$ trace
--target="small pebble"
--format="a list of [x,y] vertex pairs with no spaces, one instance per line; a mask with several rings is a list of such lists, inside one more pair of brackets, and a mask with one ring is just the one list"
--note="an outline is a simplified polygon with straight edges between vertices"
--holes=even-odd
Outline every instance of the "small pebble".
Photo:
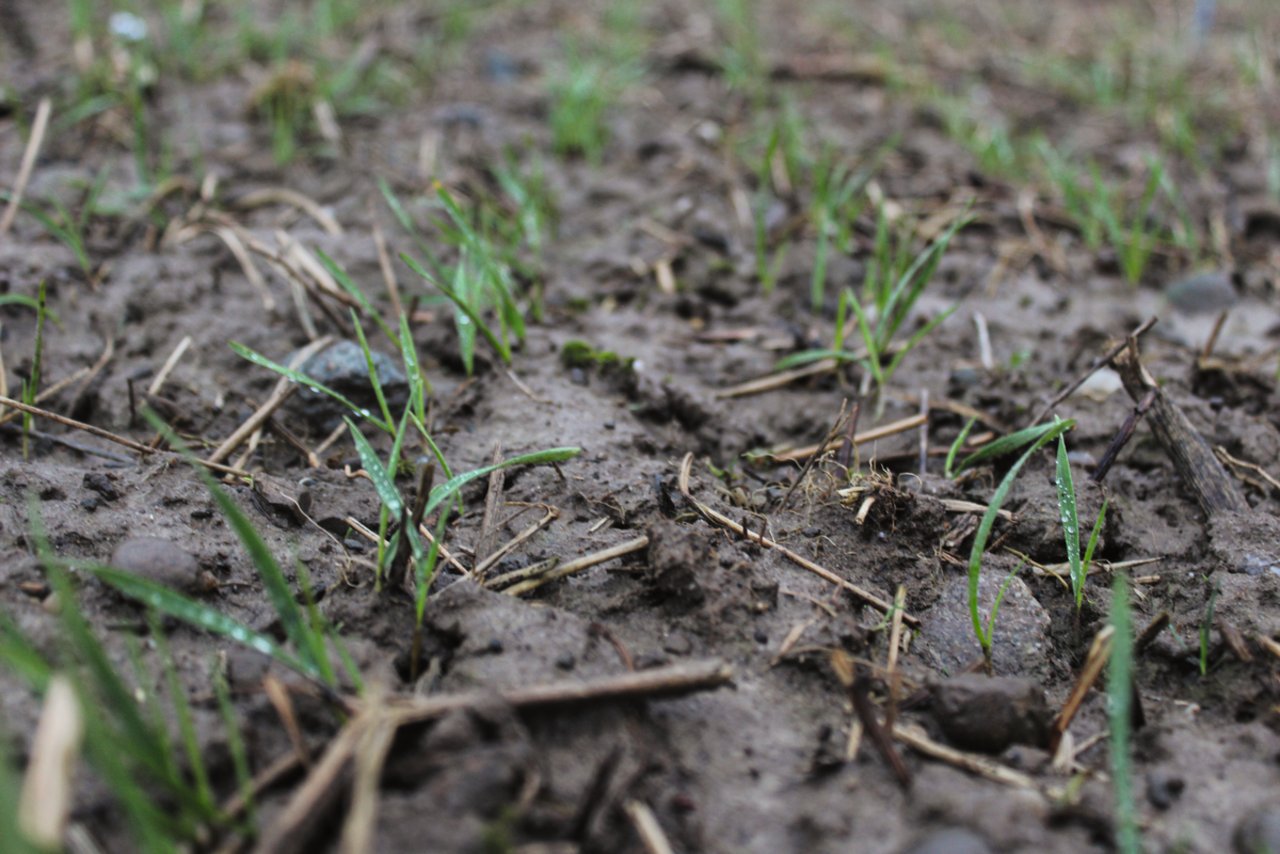
[[1171,306],[1176,310],[1185,314],[1210,314],[1232,307],[1240,298],[1237,277],[1228,272],[1214,271],[1201,273],[1182,278],[1166,287],[1165,296]]
[[126,540],[116,547],[111,557],[111,565],[153,582],[183,593],[199,593],[202,587],[198,562],[192,555],[171,541],[153,537],[134,537]]
[[680,632],[672,632],[666,639],[663,648],[665,652],[675,655],[688,655],[692,649],[692,642],[688,636]]
[[96,493],[103,499],[107,501],[113,501],[118,499],[120,494],[117,488],[108,475],[100,472],[90,472],[85,474],[82,483],[83,487]]
[[1161,810],[1166,810],[1179,798],[1185,787],[1185,780],[1179,776],[1158,769],[1149,772],[1146,776],[1146,795],[1148,800],[1152,805]]
[[560,669],[565,671],[569,671],[574,669],[576,665],[576,657],[571,653],[566,652],[557,656],[555,660],[555,666]]

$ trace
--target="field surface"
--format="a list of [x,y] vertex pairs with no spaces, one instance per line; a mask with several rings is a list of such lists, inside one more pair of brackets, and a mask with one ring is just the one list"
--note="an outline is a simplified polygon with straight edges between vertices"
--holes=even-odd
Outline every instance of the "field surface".
[[0,425],[0,849],[6,851],[945,852],[1280,852],[1280,314],[1280,18],[1267,0],[1212,3],[946,0],[397,3],[152,0],[121,4],[0,2]]

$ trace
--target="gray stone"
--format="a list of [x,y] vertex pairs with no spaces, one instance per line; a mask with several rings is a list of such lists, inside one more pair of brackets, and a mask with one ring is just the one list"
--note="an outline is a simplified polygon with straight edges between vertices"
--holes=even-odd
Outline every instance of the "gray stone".
[[153,537],[135,537],[126,540],[116,547],[111,557],[111,565],[153,582],[183,593],[192,594],[200,592],[202,588],[199,565],[192,555],[171,541]]
[[[347,398],[355,404],[375,414],[379,413],[377,399],[369,378],[368,365],[363,349],[353,340],[339,340],[310,357],[299,368],[300,372]],[[408,397],[408,382],[400,364],[383,353],[371,349],[371,357],[384,395],[394,415],[399,415]],[[295,397],[303,415],[322,429],[327,429],[350,411],[332,397],[303,387]]]
[[[995,672],[1007,675],[1034,675],[1047,666],[1049,616],[1023,581],[1015,576],[1010,583],[1002,602],[995,622],[992,657]],[[945,583],[939,598],[926,615],[922,632],[922,651],[932,666],[946,674],[957,673],[983,654],[974,633],[968,605],[968,578],[958,575]],[[990,557],[980,578],[979,593],[980,614],[985,622],[1009,568],[1007,563]]]
[[1234,274],[1222,271],[1212,271],[1199,273],[1179,279],[1165,288],[1165,296],[1171,306],[1177,311],[1187,314],[1212,314],[1231,307],[1240,299],[1240,279]]

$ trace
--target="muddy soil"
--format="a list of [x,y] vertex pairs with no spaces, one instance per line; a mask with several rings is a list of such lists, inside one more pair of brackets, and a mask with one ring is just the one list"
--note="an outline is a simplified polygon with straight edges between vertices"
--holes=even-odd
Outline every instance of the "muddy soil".
[[[1280,540],[1275,539],[1280,446],[1273,346],[1280,210],[1267,189],[1280,113],[1273,96],[1197,112],[1203,162],[1170,167],[1206,248],[1157,252],[1137,284],[1126,283],[1114,251],[1089,246],[1042,183],[989,172],[922,88],[962,97],[975,121],[1042,133],[1127,176],[1161,147],[1160,125],[1073,96],[1028,72],[1024,54],[1084,57],[1119,13],[1109,3],[875,3],[758,10],[765,96],[745,94],[726,70],[714,4],[647,3],[635,21],[645,73],[605,112],[609,139],[598,160],[554,151],[549,83],[577,48],[614,39],[602,10],[566,3],[493,4],[470,16],[467,33],[391,104],[342,122],[333,140],[308,123],[301,154],[284,166],[273,160],[270,129],[245,106],[265,67],[253,62],[205,77],[161,76],[146,96],[154,127],[166,129],[173,191],[143,210],[128,120],[115,109],[59,125],[75,66],[63,7],[19,3],[37,50],[2,42],[6,105],[0,124],[0,179],[12,191],[38,98],[50,94],[57,109],[25,195],[75,206],[98,175],[120,210],[88,219],[89,276],[70,250],[24,213],[0,239],[0,294],[34,295],[41,280],[57,320],[45,329],[41,387],[74,378],[40,406],[143,443],[156,436],[137,411],[145,400],[206,456],[269,398],[279,378],[229,349],[235,340],[281,363],[311,340],[286,274],[259,259],[261,288],[217,233],[171,228],[203,204],[270,248],[279,235],[330,256],[388,312],[375,232],[397,253],[416,249],[377,189],[385,179],[425,229],[436,180],[468,199],[495,192],[494,167],[509,156],[543,171],[555,225],[521,282],[523,303],[542,297],[508,366],[481,342],[471,376],[462,368],[453,311],[403,265],[393,262],[431,392],[429,427],[455,472],[542,447],[582,447],[570,462],[507,471],[486,525],[487,478],[468,486],[427,605],[418,671],[413,673],[414,600],[405,590],[375,591],[372,547],[351,522],[378,530],[379,500],[346,433],[316,454],[335,421],[298,392],[247,455],[226,460],[254,475],[223,482],[297,584],[299,566],[360,669],[366,696],[490,692],[490,700],[397,734],[380,780],[376,850],[656,851],[635,816],[643,804],[675,851],[1109,851],[1117,828],[1104,679],[1086,697],[1055,762],[1044,729],[1071,692],[1094,637],[1108,624],[1113,576],[1128,575],[1137,631],[1165,613],[1170,623],[1137,655],[1135,689],[1144,716],[1130,743],[1138,822],[1147,851],[1251,851],[1280,842]],[[40,418],[25,459],[15,421],[0,436],[0,608],[38,650],[56,660],[64,644],[32,533],[35,511],[59,557],[108,563],[123,542],[155,537],[177,547],[138,569],[269,635],[282,631],[251,560],[198,477],[172,455],[145,455]],[[858,432],[926,413],[926,424],[859,445],[850,476],[832,454],[808,471],[777,454],[822,440],[864,381],[857,364],[751,394],[726,394],[796,350],[829,345],[841,286],[860,287],[875,247],[872,209],[857,218],[849,251],[832,254],[822,310],[808,306],[816,238],[807,188],[764,187],[745,151],[763,151],[772,122],[788,110],[853,164],[895,140],[876,168],[874,194],[935,233],[970,212],[907,326],[959,307],[905,357],[881,396],[862,395]],[[987,609],[1014,567],[996,626],[990,676],[961,676],[982,658],[969,621],[967,567],[975,524],[1009,461],[947,480],[942,459],[971,412],[996,433],[1027,426],[1050,397],[1149,315],[1142,358],[1207,442],[1240,462],[1229,471],[1249,510],[1206,515],[1144,421],[1099,486],[1086,477],[1135,405],[1107,370],[1051,410],[1066,419],[1084,520],[1110,505],[1080,612],[1065,582],[1052,453],[1034,455],[1014,484],[985,563],[979,598]],[[224,668],[255,773],[296,749],[262,681],[270,674],[292,687],[306,747],[322,751],[344,720],[287,671],[225,639],[171,621],[163,624],[219,796],[234,795],[237,780],[210,673]],[[732,666],[732,686],[680,696],[522,711],[497,692],[707,659]],[[113,660],[143,694],[162,690],[163,664],[142,611],[85,573],[78,599]],[[850,756],[853,702],[830,662],[834,651],[862,664],[876,713],[939,744],[1018,773],[1004,780],[898,740],[905,783],[868,734]],[[513,597],[463,574],[551,509],[556,517],[501,558],[487,578],[556,558],[562,563],[645,537],[647,546]],[[677,476],[691,454],[690,496],[886,602],[902,589],[907,617],[892,679],[884,678],[893,620],[853,592],[698,514]],[[1274,45],[1276,20],[1226,8],[1187,73],[1208,92],[1245,44]],[[416,45],[446,29],[445,13],[403,6],[374,10],[350,34],[408,67]],[[110,791],[84,770],[70,821],[105,851],[131,851],[134,840]],[[1162,290],[1188,272],[1240,271],[1213,355],[1200,359],[1217,312],[1189,313]],[[0,723],[22,767],[40,714],[41,700],[15,672],[0,667]],[[10,397],[30,373],[36,328],[27,305],[0,305],[1,345]],[[762,193],[777,214],[773,243],[790,245],[771,293],[757,278],[754,209]],[[269,829],[306,777],[298,771],[262,789],[254,820]],[[308,850],[335,849],[346,815],[342,799],[293,841]],[[1187,13],[1153,3],[1142,38],[1185,39]],[[306,311],[317,335],[351,337],[345,306]],[[575,340],[621,357],[611,364],[565,360]],[[237,205],[262,188],[287,188],[317,203],[311,211],[283,196]],[[156,390],[147,391],[182,341],[190,341]],[[210,8],[211,28],[232,23]]]

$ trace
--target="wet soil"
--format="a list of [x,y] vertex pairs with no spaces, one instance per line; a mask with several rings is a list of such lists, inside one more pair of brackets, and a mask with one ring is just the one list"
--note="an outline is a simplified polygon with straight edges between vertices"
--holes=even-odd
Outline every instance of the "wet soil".
[[[647,74],[608,111],[609,141],[599,162],[552,151],[547,78],[565,63],[568,38],[603,39],[603,18],[572,3],[496,5],[475,16],[465,42],[396,105],[344,123],[337,143],[308,134],[304,154],[285,167],[273,162],[268,129],[245,110],[254,67],[196,80],[161,78],[148,100],[156,125],[171,129],[173,174],[192,180],[145,215],[94,216],[87,235],[94,276],[26,215],[0,241],[0,293],[33,295],[42,279],[59,322],[45,329],[44,384],[93,368],[43,406],[144,443],[155,434],[135,412],[174,347],[191,340],[151,403],[195,446],[212,450],[269,397],[278,377],[236,356],[231,340],[283,362],[309,341],[285,276],[264,270],[270,306],[217,235],[165,232],[198,204],[198,181],[217,175],[215,207],[271,247],[278,233],[334,258],[386,310],[374,226],[396,252],[414,250],[376,189],[382,178],[420,215],[435,181],[478,198],[507,152],[543,170],[556,213],[554,233],[531,269],[545,299],[508,367],[482,346],[471,377],[462,370],[452,313],[437,301],[417,308],[413,333],[432,391],[429,426],[455,472],[546,446],[581,446],[573,461],[506,473],[495,526],[483,526],[487,480],[472,484],[444,542],[465,569],[554,507],[557,518],[506,556],[489,575],[585,556],[645,535],[647,548],[511,597],[443,565],[426,608],[423,674],[410,681],[413,598],[374,588],[371,548],[349,521],[378,530],[378,499],[346,435],[308,461],[333,424],[299,394],[278,415],[242,466],[255,475],[224,484],[284,565],[305,567],[324,614],[339,629],[370,691],[425,695],[514,688],[715,657],[733,666],[733,686],[684,697],[525,712],[495,700],[398,734],[382,778],[376,837],[378,850],[645,851],[626,804],[645,803],[676,851],[1108,851],[1115,829],[1105,693],[1090,691],[1069,733],[1080,752],[1055,765],[1037,728],[1068,696],[1094,637],[1107,623],[1114,573],[1129,575],[1137,630],[1167,611],[1171,625],[1139,654],[1135,686],[1146,718],[1131,745],[1139,822],[1149,850],[1240,851],[1275,829],[1280,793],[1280,546],[1276,481],[1237,465],[1249,512],[1208,518],[1144,424],[1099,487],[1085,478],[1134,406],[1108,371],[1053,409],[1079,423],[1069,436],[1085,520],[1109,500],[1105,529],[1080,612],[1060,576],[1064,554],[1051,453],[1034,456],[1015,483],[981,578],[984,609],[1016,566],[996,626],[992,666],[997,706],[979,737],[958,736],[956,715],[986,718],[944,686],[981,656],[967,612],[967,564],[976,516],[953,502],[988,503],[1004,466],[948,481],[941,456],[973,410],[997,432],[1026,426],[1049,397],[1150,314],[1161,320],[1143,342],[1144,360],[1211,445],[1273,474],[1280,448],[1274,355],[1276,248],[1264,128],[1277,126],[1274,99],[1203,114],[1204,167],[1180,164],[1174,176],[1199,224],[1223,224],[1218,254],[1158,253],[1137,286],[1126,283],[1109,251],[1089,249],[1036,183],[988,174],[905,76],[965,95],[974,114],[1071,144],[1122,176],[1159,147],[1158,128],[1040,85],[1014,59],[987,55],[990,32],[1023,50],[1086,51],[1103,3],[872,3],[858,10],[762,8],[770,97],[753,102],[720,73],[711,9],[671,0],[640,13]],[[902,361],[881,401],[863,400],[859,431],[915,415],[927,391],[928,467],[918,470],[919,429],[861,445],[853,481],[878,497],[863,519],[838,493],[850,480],[832,458],[818,464],[781,507],[801,468],[765,454],[821,441],[862,380],[857,366],[739,397],[724,390],[770,372],[781,355],[830,341],[839,285],[859,286],[873,250],[875,219],[863,213],[850,251],[831,258],[825,307],[808,309],[815,236],[802,217],[772,294],[757,281],[751,208],[759,190],[755,167],[741,156],[785,109],[798,110],[813,134],[856,162],[896,136],[875,177],[882,197],[920,220],[970,206],[976,220],[958,234],[911,323],[960,307]],[[42,653],[60,654],[59,624],[31,538],[33,506],[60,557],[125,563],[267,634],[280,628],[251,560],[197,476],[173,458],[137,453],[39,419],[28,459],[15,431],[0,435],[0,607]],[[902,587],[909,616],[892,693],[877,679],[870,697],[883,714],[1027,775],[1025,786],[995,781],[899,743],[911,780],[905,787],[869,740],[846,756],[854,710],[828,658],[837,649],[884,675],[891,621],[852,593],[699,516],[676,484],[684,455],[693,454],[691,496],[887,601]],[[226,667],[254,771],[294,750],[261,682],[279,668],[223,639],[172,622],[168,637],[220,794],[236,789],[226,735],[210,688],[211,667]],[[120,194],[136,180],[128,135],[112,112],[59,129],[45,141],[27,197],[76,201],[99,173]],[[66,93],[68,24],[61,7],[21,4],[39,49],[30,61],[2,45],[14,102],[0,122],[0,177],[16,175],[36,99]],[[122,673],[141,655],[140,691],[156,691],[164,674],[140,610],[88,576],[79,600]],[[1204,263],[1244,273],[1211,361],[1196,362],[1215,318],[1171,305],[1161,287]],[[372,13],[360,33],[396,57],[442,26],[440,15],[403,8]],[[130,850],[130,835],[107,790],[87,778],[71,816],[107,851]],[[0,725],[24,759],[41,704],[16,675],[0,668]],[[11,395],[30,370],[35,330],[28,307],[2,305],[0,341]],[[1253,23],[1225,10],[1193,79],[1213,81]],[[243,209],[235,200],[261,187],[285,187],[315,200],[339,231],[285,202]],[[324,704],[298,700],[306,742],[320,749],[342,723]],[[619,355],[620,366],[568,365],[561,353],[575,339]],[[300,782],[296,775],[261,793],[257,819],[266,828]],[[336,847],[341,810],[299,843]],[[774,191],[786,220],[805,212],[806,193]],[[438,296],[397,265],[405,298]],[[348,338],[350,329],[313,308],[318,333]],[[974,316],[984,318],[993,359],[983,365]],[[1200,635],[1211,593],[1215,602],[1202,674]]]

